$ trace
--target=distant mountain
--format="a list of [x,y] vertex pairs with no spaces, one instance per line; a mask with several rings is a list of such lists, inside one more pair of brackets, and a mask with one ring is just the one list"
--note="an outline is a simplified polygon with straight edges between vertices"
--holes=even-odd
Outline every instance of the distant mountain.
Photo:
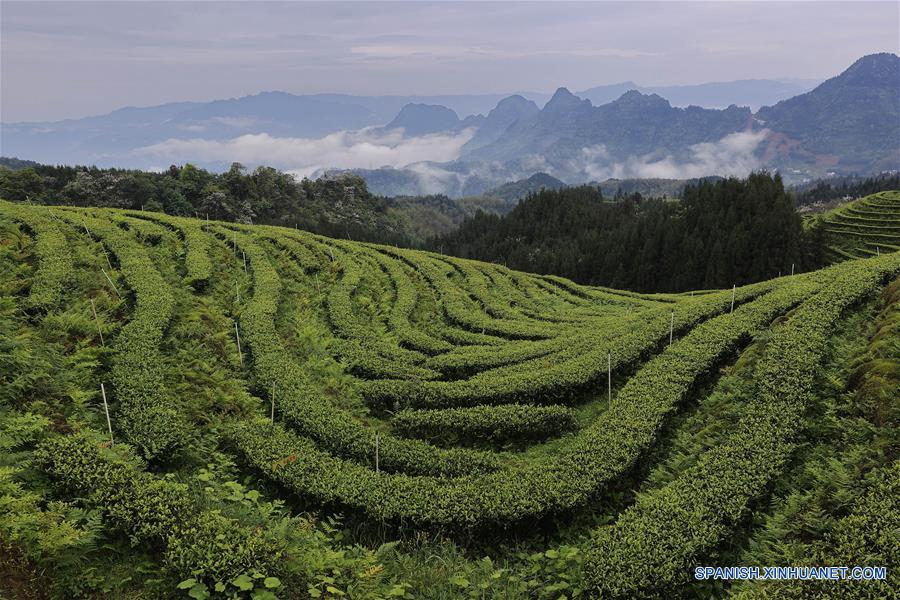
[[443,194],[453,198],[482,195],[487,190],[503,182],[516,179],[515,174],[503,165],[486,166],[476,170],[466,163],[457,162],[446,164],[422,162],[402,168],[384,167],[376,169],[348,169],[328,172],[343,172],[356,174],[366,180],[369,190],[374,194],[385,196],[417,196]]
[[170,139],[228,140],[247,133],[264,133],[280,137],[320,137],[341,129],[354,129],[386,123],[391,118],[346,96],[296,96],[280,92],[266,92],[241,98],[202,103],[175,103],[146,108],[124,108],[102,116],[48,123],[32,123],[2,124],[3,153],[23,156],[45,163],[94,163],[106,166],[146,167],[147,158],[131,156],[129,151]]
[[525,179],[506,183],[488,190],[482,194],[487,197],[493,197],[501,199],[508,203],[513,204],[529,195],[529,194],[538,192],[543,189],[559,189],[567,185],[562,181],[545,173],[539,172]]
[[841,172],[869,172],[900,168],[900,57],[888,52],[863,57],[838,76],[826,81],[812,91],[761,109],[756,116],[761,124],[775,132],[768,140],[765,162],[787,168],[811,168],[822,167]]
[[744,130],[753,125],[750,109],[732,106],[725,110],[705,109],[697,107],[677,108],[658,95],[647,95],[631,90],[615,101],[595,108],[589,100],[580,99],[562,87],[539,112],[510,126],[498,139],[461,157],[461,161],[496,161],[504,163],[536,163],[544,165],[551,175],[567,181],[587,181],[608,170],[617,163],[638,156],[664,157],[684,155],[692,145],[716,142],[731,133]]
[[441,105],[432,105],[417,103],[411,103],[404,106],[394,119],[386,125],[384,129],[403,129],[406,136],[420,136],[435,133],[455,130],[460,124],[460,119],[454,111]]
[[[104,115],[50,122],[0,123],[0,152],[46,163],[92,164],[138,168],[159,167],[155,158],[133,153],[136,149],[170,140],[194,139],[224,141],[248,134],[266,134],[273,137],[318,138],[337,132],[384,126],[392,121],[407,104],[425,104],[445,107],[463,118],[459,128],[478,127],[478,131],[465,150],[471,150],[494,141],[511,123],[538,111],[535,102],[543,104],[551,97],[548,93],[524,92],[512,97],[508,94],[471,94],[428,96],[355,96],[343,94],[322,94],[300,95],[277,91],[270,91],[241,97],[204,102],[176,102],[150,107],[126,107]],[[630,89],[665,94],[664,90],[677,94],[677,89],[644,87],[629,83],[601,86],[582,92],[597,105],[614,100]],[[719,106],[723,100],[713,92],[717,87],[732,84],[706,84],[699,86],[683,86],[696,91],[689,102],[704,106]],[[230,161],[196,161],[214,169],[226,169]],[[736,89],[733,103],[753,105],[748,96]],[[772,101],[791,97],[787,84],[782,95]],[[711,94],[704,98],[704,89]]]
[[723,108],[731,105],[748,106],[754,110],[811,90],[820,80],[803,79],[797,80],[778,80],[753,79],[727,82],[717,82],[692,85],[666,86],[641,86],[631,81],[595,87],[575,93],[579,97],[591,100],[594,105],[601,105],[612,101],[628,91],[634,90],[647,94],[657,94],[667,99],[673,106],[684,107],[692,105],[710,108]]
[[789,182],[824,176],[830,173],[869,173],[900,168],[900,57],[886,53],[863,57],[844,72],[808,92],[752,113],[749,108],[731,105],[724,109],[678,108],[661,96],[629,89],[614,101],[597,106],[561,87],[541,110],[512,124],[495,141],[473,149],[466,149],[453,166],[454,171],[479,170],[484,164],[503,165],[506,174],[542,171],[569,184],[609,178],[684,178],[717,175],[742,175],[757,168],[779,169]]
[[[468,115],[486,113],[506,96],[501,94],[442,96],[355,96],[336,94],[297,95],[276,91],[211,102],[180,102],[145,108],[129,107],[104,115],[53,122],[0,124],[0,152],[47,163],[94,164],[106,166],[145,168],[152,166],[150,157],[133,155],[132,150],[172,139],[230,140],[242,135],[264,133],[274,137],[319,138],[335,132],[382,126],[392,121],[407,104],[437,105],[457,114]],[[477,125],[478,120],[464,119],[461,127]],[[215,169],[224,165],[208,164]]]
[[463,147],[464,152],[470,151],[495,141],[515,122],[529,117],[540,111],[536,103],[519,95],[515,95],[503,99],[489,113],[472,138]]
[[[786,82],[755,80],[660,88],[640,87],[631,82],[592,88],[576,95],[561,87],[550,97],[539,94],[413,97],[409,96],[368,97],[328,94],[300,96],[277,91],[205,103],[175,103],[147,108],[125,108],[103,116],[57,122],[2,124],[0,152],[42,162],[159,169],[173,162],[189,161],[213,170],[225,170],[234,159],[252,166],[267,164],[300,173],[352,170],[365,177],[374,192],[385,195],[445,194],[455,197],[479,195],[504,183],[543,173],[569,185],[609,179],[678,179],[716,175],[743,175],[758,168],[779,169],[789,183],[830,175],[863,174],[900,168],[900,58],[888,53],[865,56],[841,74],[808,91],[754,111],[747,105],[809,86],[809,81]],[[726,108],[681,107],[681,103],[716,105],[734,99]],[[451,134],[454,140],[417,140],[433,134]],[[347,168],[356,165],[386,165],[381,168]],[[464,130],[472,137],[455,136]]]

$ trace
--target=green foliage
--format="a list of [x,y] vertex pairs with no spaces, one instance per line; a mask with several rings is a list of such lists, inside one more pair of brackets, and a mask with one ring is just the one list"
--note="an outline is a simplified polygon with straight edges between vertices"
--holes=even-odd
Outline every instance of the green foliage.
[[900,248],[900,192],[886,191],[874,194],[846,204],[836,209],[815,217],[809,226],[813,234],[822,238],[822,244],[826,246],[826,253],[833,262],[854,258],[873,256],[894,251]]
[[36,236],[35,251],[38,255],[39,265],[32,284],[26,306],[35,309],[46,309],[58,303],[61,299],[64,288],[73,269],[71,256],[66,249],[67,243],[65,237],[54,222],[54,218],[47,208],[45,214],[38,208],[25,210],[18,208],[13,212],[10,205],[2,203],[0,209],[6,208],[12,217],[23,222]]
[[[241,313],[241,327],[247,344],[253,353],[257,380],[269,391],[275,382],[276,403],[280,413],[296,428],[338,453],[374,465],[376,432],[364,428],[344,411],[335,410],[309,380],[301,365],[297,365],[286,356],[274,330],[274,321],[281,285],[277,272],[262,249],[243,233],[236,236],[239,246],[246,254],[252,269],[255,293]],[[421,442],[384,436],[379,443],[379,459],[386,470],[407,470],[413,472],[434,472],[448,474],[490,469],[494,462],[488,455],[464,450],[437,450]]]
[[170,321],[173,309],[172,293],[143,246],[119,227],[102,220],[67,213],[65,219],[83,226],[87,230],[100,237],[117,259],[125,282],[134,293],[136,303],[131,321],[121,329],[115,343],[116,352],[111,371],[111,379],[116,397],[119,402],[118,423],[127,438],[135,444],[147,458],[159,457],[188,442],[189,426],[185,418],[173,405],[162,384],[163,377],[159,355],[159,345],[165,328]]
[[539,441],[573,431],[578,426],[574,410],[560,406],[535,406],[511,404],[498,406],[482,406],[466,408],[427,410],[403,410],[392,418],[391,423],[395,430],[402,435],[423,439],[442,446],[459,445],[484,445],[490,447],[502,447],[508,444]]
[[800,218],[779,177],[757,172],[744,180],[703,181],[685,188],[680,201],[629,199],[619,202],[606,202],[598,189],[590,186],[542,190],[529,196],[504,217],[480,213],[462,223],[458,230],[430,241],[429,248],[464,257],[499,262],[516,269],[560,275],[582,283],[645,291],[676,291],[727,286],[765,280],[790,271],[793,264],[797,272],[819,266],[804,255],[805,240]]
[[845,310],[876,290],[887,277],[895,277],[900,270],[900,255],[895,254],[861,265],[851,265],[843,269],[840,277],[801,305],[784,325],[775,331],[756,373],[757,389],[749,401],[746,411],[728,439],[703,453],[695,463],[664,488],[642,497],[620,517],[615,525],[599,529],[587,551],[586,572],[590,588],[603,595],[630,597],[684,582],[698,555],[723,538],[728,530],[745,514],[748,504],[782,468],[796,444],[795,439],[804,411],[811,400],[813,375],[824,351],[828,333]]
[[250,569],[273,573],[279,572],[278,561],[285,550],[270,532],[246,529],[215,511],[200,510],[193,504],[186,485],[153,476],[141,470],[142,465],[126,446],[119,445],[114,449],[107,448],[98,436],[85,432],[80,434],[53,438],[42,444],[36,454],[39,464],[65,490],[79,494],[93,507],[103,510],[105,518],[129,534],[135,543],[148,544],[164,550],[167,566],[177,574],[191,574],[215,581],[237,576],[242,570]]
[[[849,261],[822,270],[724,290],[648,294],[580,285],[559,277],[533,275],[475,261],[364,243],[328,239],[296,230],[185,219],[142,211],[57,209],[43,235],[35,218],[44,208],[3,203],[0,233],[0,578],[16,585],[45,573],[51,596],[68,597],[558,598],[658,595],[807,594],[816,586],[718,586],[690,581],[691,565],[756,561],[890,561],[896,489],[899,283],[885,287],[880,309],[852,310],[900,271],[900,253]],[[228,196],[251,194],[246,173],[238,165],[219,180],[188,167],[177,172],[183,196],[226,211]],[[69,265],[59,294],[38,309],[30,300],[39,281],[52,282],[61,273],[52,257],[64,251]],[[864,215],[847,211],[848,222],[890,224],[890,198],[871,198]],[[98,383],[106,381],[114,445],[110,441]]]

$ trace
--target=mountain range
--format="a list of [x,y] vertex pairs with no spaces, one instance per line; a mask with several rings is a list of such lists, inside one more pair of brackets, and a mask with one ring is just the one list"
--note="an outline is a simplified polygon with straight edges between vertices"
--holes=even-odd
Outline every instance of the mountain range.
[[[480,136],[480,128],[456,160],[439,164],[422,163],[401,169],[358,170],[377,194],[401,188],[409,194],[417,184],[423,192],[441,191],[462,196],[481,193],[501,181],[519,180],[539,170],[568,183],[631,178],[685,179],[715,175],[743,175],[759,168],[778,170],[789,183],[836,174],[873,173],[900,169],[900,58],[893,54],[883,53],[862,57],[842,73],[807,92],[753,111],[733,104],[723,109],[674,106],[659,94],[628,90],[613,101],[598,105],[561,87],[540,110],[522,98],[515,99],[521,113],[497,135],[498,128],[491,128],[489,136]],[[480,126],[486,129],[491,116]]]
[[883,52],[861,58],[841,74],[810,89],[814,81],[750,80],[689,86],[643,87],[630,82],[590,88],[574,94],[561,87],[553,94],[364,97],[335,94],[300,96],[277,91],[208,103],[182,102],[147,108],[123,108],[107,115],[48,123],[3,123],[0,132],[0,154],[45,162],[162,169],[172,163],[189,162],[219,170],[236,160],[250,164],[269,164],[309,176],[348,168],[364,177],[374,193],[389,195],[443,193],[453,196],[470,196],[541,171],[568,184],[622,178],[685,178],[746,173],[757,168],[779,169],[790,182],[835,173],[863,173],[900,168],[900,57]]

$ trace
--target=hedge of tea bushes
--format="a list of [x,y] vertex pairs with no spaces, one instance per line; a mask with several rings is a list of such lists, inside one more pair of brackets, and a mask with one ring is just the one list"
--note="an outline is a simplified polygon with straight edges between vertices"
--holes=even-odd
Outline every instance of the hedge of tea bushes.
[[245,527],[215,511],[203,510],[197,505],[184,484],[155,476],[141,469],[138,459],[125,448],[109,449],[99,435],[83,432],[72,435],[56,436],[43,443],[35,453],[37,463],[57,484],[61,490],[81,498],[90,506],[101,509],[108,520],[131,537],[135,543],[162,551],[167,567],[179,578],[193,577],[210,582],[229,581],[241,573],[257,571],[272,575],[279,573],[283,567],[284,547],[272,533],[264,529]]
[[367,513],[371,518],[467,528],[488,525],[510,525],[523,520],[544,517],[582,506],[607,484],[627,471],[653,443],[660,429],[697,382],[726,355],[818,289],[816,282],[799,278],[729,313],[701,324],[640,369],[619,392],[608,411],[554,453],[541,459],[516,462],[495,472],[451,479],[399,473],[374,472],[368,467],[340,459],[307,438],[259,421],[235,424],[228,435],[237,451],[261,473],[299,494],[324,503],[334,503]]
[[747,402],[743,417],[725,443],[707,450],[695,464],[662,489],[642,497],[618,519],[615,525],[598,529],[588,549],[585,569],[587,580],[597,595],[624,597],[648,595],[686,581],[694,565],[701,564],[703,555],[724,539],[746,513],[751,500],[761,495],[769,482],[778,475],[799,442],[798,436],[814,391],[815,373],[825,351],[831,329],[845,311],[879,289],[887,278],[900,273],[900,253],[829,268],[833,280],[793,312],[787,322],[775,330],[755,374],[756,392]]
[[0,201],[0,210],[5,215],[26,225],[35,234],[35,252],[38,258],[38,263],[25,304],[26,308],[42,310],[47,310],[58,304],[62,296],[64,288],[72,272],[73,266],[71,253],[67,249],[68,244],[65,236],[58,226],[49,208],[44,207],[40,208]]
[[[426,381],[418,382],[387,380],[365,382],[363,392],[371,405],[383,407],[398,406],[402,408],[446,408],[490,404],[526,403],[553,404],[569,402],[590,385],[606,378],[610,353],[613,370],[633,363],[646,355],[668,337],[674,312],[674,331],[679,333],[729,308],[731,303],[731,291],[714,295],[679,304],[671,310],[657,309],[637,327],[629,327],[627,320],[623,326],[629,332],[621,335],[599,332],[599,343],[592,343],[590,336],[585,343],[574,344],[556,353],[480,372],[469,379],[453,381]],[[736,304],[753,298],[776,286],[765,282],[744,287],[736,293]]]
[[173,313],[174,299],[171,291],[154,264],[143,245],[112,221],[87,216],[86,212],[68,210],[60,212],[65,220],[99,238],[103,244],[117,259],[120,272],[128,288],[134,295],[134,308],[130,321],[122,327],[113,343],[114,352],[110,374],[113,396],[119,406],[114,412],[114,425],[148,459],[167,457],[174,449],[190,441],[190,423],[165,388],[162,361],[159,346]]
[[251,353],[254,371],[260,388],[268,393],[274,381],[276,407],[279,418],[286,419],[297,431],[314,439],[324,448],[338,455],[374,467],[376,435],[379,435],[379,467],[385,470],[450,476],[495,469],[499,459],[491,453],[465,449],[440,450],[418,440],[407,440],[383,434],[364,426],[349,413],[339,409],[310,381],[304,366],[294,361],[281,343],[274,322],[281,291],[280,277],[264,251],[248,234],[234,234],[240,249],[245,252],[252,272],[254,289],[240,316],[242,339]]
[[439,446],[483,446],[502,447],[509,444],[521,444],[538,442],[576,430],[578,425],[574,410],[561,406],[538,406],[512,404],[496,406],[487,405],[465,408],[422,410],[403,410],[392,417],[391,424],[396,434],[424,440]]
[[203,221],[170,216],[162,213],[126,211],[129,216],[156,222],[163,224],[177,231],[184,241],[185,247],[185,254],[184,258],[186,273],[186,284],[197,290],[202,290],[207,284],[212,274],[212,264],[209,254],[210,237],[203,229]]

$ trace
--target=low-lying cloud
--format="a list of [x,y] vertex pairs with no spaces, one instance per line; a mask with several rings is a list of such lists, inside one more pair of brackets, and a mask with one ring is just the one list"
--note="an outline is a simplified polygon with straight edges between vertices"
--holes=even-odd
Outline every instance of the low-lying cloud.
[[717,141],[700,143],[690,146],[684,156],[677,158],[669,154],[661,158],[651,154],[616,162],[612,161],[606,148],[602,145],[583,148],[582,155],[575,165],[592,179],[600,181],[610,178],[624,179],[629,178],[651,178],[684,179],[713,175],[728,176],[745,176],[762,165],[756,150],[769,134],[769,129],[756,131],[745,131],[729,134]]
[[342,131],[319,138],[274,137],[266,133],[246,134],[228,140],[188,139],[170,139],[131,151],[136,156],[149,157],[166,162],[223,163],[240,162],[248,166],[267,165],[290,171],[299,176],[308,176],[324,169],[334,168],[343,169],[373,169],[385,166],[400,167],[423,161],[447,162],[458,158],[461,148],[475,133],[470,129],[454,134],[434,134],[416,137],[404,137],[402,130],[381,131],[371,128],[358,131]]
[[601,144],[583,148],[578,155],[568,160],[554,161],[540,155],[533,155],[509,162],[453,162],[460,157],[462,147],[472,136],[475,130],[404,138],[402,130],[369,129],[339,132],[320,138],[275,137],[265,133],[247,134],[226,140],[188,139],[172,139],[134,150],[133,155],[153,159],[154,164],[193,162],[202,165],[225,165],[237,161],[249,166],[264,165],[277,167],[299,177],[317,177],[329,169],[349,169],[372,170],[388,167],[402,170],[404,175],[394,180],[388,172],[386,181],[371,183],[377,193],[400,194],[446,193],[451,196],[476,194],[504,182],[528,177],[541,170],[571,184],[610,179],[650,178],[683,179],[713,175],[744,176],[762,166],[757,150],[768,135],[768,130],[735,132],[716,141],[694,144],[676,155],[657,152],[623,159]]

